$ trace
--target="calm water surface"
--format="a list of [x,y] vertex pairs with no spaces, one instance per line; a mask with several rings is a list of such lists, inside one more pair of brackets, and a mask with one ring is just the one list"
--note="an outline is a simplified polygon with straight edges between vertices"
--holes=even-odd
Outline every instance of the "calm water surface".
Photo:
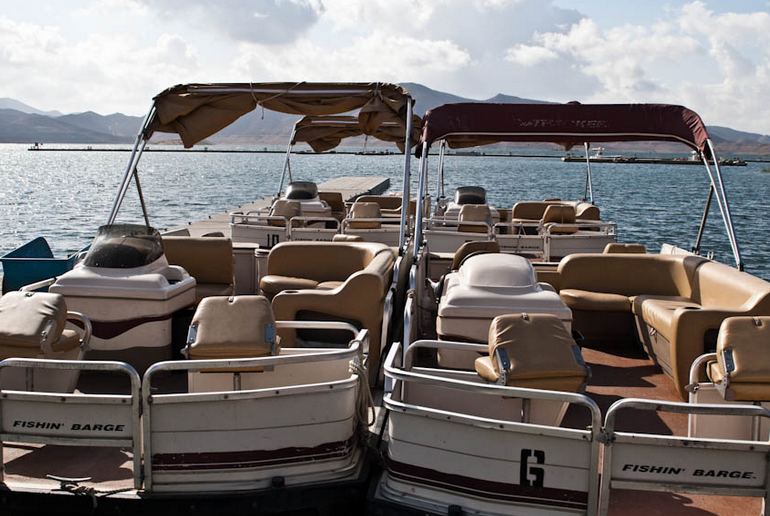
[[[129,155],[121,152],[29,152],[26,145],[0,144],[0,255],[38,236],[46,236],[56,255],[61,257],[85,246],[93,236],[97,227],[105,222]],[[140,163],[140,177],[153,226],[164,228],[196,220],[276,192],[283,163],[283,154],[145,153]],[[704,167],[624,164],[595,164],[593,168],[595,202],[601,207],[603,219],[617,222],[621,242],[642,242],[655,251],[666,241],[689,249],[695,237],[709,186]],[[553,197],[576,199],[583,196],[585,166],[580,163],[564,163],[555,159],[449,156],[445,165],[448,194],[457,186],[473,184],[485,187],[492,204],[508,208],[517,200],[535,200]],[[770,174],[761,171],[769,165],[751,163],[746,167],[723,168],[736,230],[747,271],[770,279],[770,227],[764,218],[770,211]],[[331,155],[295,155],[291,161],[295,179],[310,179],[318,182],[341,175],[390,177],[392,189],[401,190],[402,158],[398,156]],[[732,258],[717,207],[714,202],[701,249],[714,252],[718,260],[732,264]],[[121,222],[141,222],[141,210],[133,185],[118,218]]]

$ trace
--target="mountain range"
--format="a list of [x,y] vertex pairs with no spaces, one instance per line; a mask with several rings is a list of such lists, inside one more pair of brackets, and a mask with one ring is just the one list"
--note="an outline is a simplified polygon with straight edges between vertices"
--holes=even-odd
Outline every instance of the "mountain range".
[[[42,111],[17,100],[8,98],[0,98],[0,143],[72,143],[76,144],[121,143],[133,142],[144,117],[124,115],[120,113],[103,115],[90,111],[65,115],[58,111]],[[237,121],[206,140],[208,144],[226,143],[235,144],[284,144],[297,117],[258,109],[243,116]],[[770,136],[736,130],[728,127],[708,126],[709,132],[721,153],[770,154]],[[417,83],[401,83],[415,98],[415,113],[421,114],[429,109],[446,103],[463,102],[524,103],[547,103],[541,100],[528,99],[502,94],[483,100],[465,98],[449,93],[438,91]],[[158,134],[152,138],[154,142],[178,142],[172,135]]]

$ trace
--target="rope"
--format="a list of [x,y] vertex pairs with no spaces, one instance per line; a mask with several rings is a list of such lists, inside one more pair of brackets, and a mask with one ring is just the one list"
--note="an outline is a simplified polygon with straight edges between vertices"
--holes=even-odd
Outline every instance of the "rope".
[[264,103],[279,97],[293,90],[299,86],[305,83],[305,81],[301,81],[296,83],[288,89],[279,92],[273,95],[262,100],[263,101],[258,100],[254,92],[253,82],[249,82],[250,90],[251,95],[257,106],[261,107],[261,119],[264,120],[264,111],[265,113]]
[[357,411],[360,421],[367,421],[367,426],[373,425],[376,419],[373,396],[369,387],[368,374],[365,367],[356,360],[350,362],[350,372],[358,375],[359,383],[359,388],[363,395],[358,397],[358,402]]

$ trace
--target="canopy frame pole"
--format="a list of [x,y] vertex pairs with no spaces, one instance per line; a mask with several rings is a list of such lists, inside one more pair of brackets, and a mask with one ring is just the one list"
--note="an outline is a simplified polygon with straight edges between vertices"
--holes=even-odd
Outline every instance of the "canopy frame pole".
[[296,124],[292,130],[291,138],[290,137],[285,156],[283,168],[278,190],[275,197],[277,198],[280,197],[283,187],[286,175],[288,170],[289,179],[290,183],[292,180],[292,176],[291,172],[290,161],[291,151],[293,147],[293,143],[296,133]]
[[407,230],[409,217],[410,195],[411,167],[412,131],[413,129],[412,112],[413,108],[412,103],[412,98],[409,97],[406,104],[406,121],[404,151],[404,163],[401,210],[401,215],[399,239],[399,251],[405,254],[407,245]]
[[[736,267],[742,270],[744,265],[741,260],[740,253],[734,233],[732,230],[732,219],[725,213],[729,213],[724,205],[724,189],[717,189],[717,181],[712,171],[705,153],[701,151],[700,155],[708,173],[711,186],[717,194],[716,199],[725,228],[726,232],[734,257],[736,263]],[[715,157],[713,146],[708,139],[707,142],[716,168],[718,169],[718,159],[714,159]],[[717,176],[721,183],[721,173]]]
[[584,194],[583,201],[587,200],[592,204],[594,203],[593,196],[592,180],[591,163],[590,165],[589,149],[590,145],[589,142],[584,142],[584,147],[587,167],[586,172],[586,181]]
[[446,141],[442,139],[439,149],[439,161],[438,165],[437,186],[437,201],[443,199],[445,196],[444,169],[445,156],[446,148]]
[[142,190],[139,179],[138,169],[134,166],[134,174],[133,174],[141,207],[146,227],[150,228],[149,218]]
[[144,138],[144,134],[150,121],[156,110],[156,106],[153,101],[151,108],[145,117],[137,136],[130,155],[129,161],[124,174],[116,196],[113,202],[110,214],[107,220],[108,225],[113,224],[117,217],[118,213],[128,189],[131,179],[136,173],[136,168],[148,141]]
[[707,198],[700,224],[696,238],[695,242],[692,248],[692,252],[698,255],[700,254],[701,242],[711,205],[713,197],[714,189],[712,184],[709,184],[709,189]]
[[737,269],[744,270],[744,265],[741,254],[739,244],[735,235],[735,231],[725,187],[719,164],[719,160],[714,145],[709,137],[706,141],[712,157],[724,208],[723,217],[730,241],[732,246]]
[[424,142],[420,159],[418,192],[416,212],[416,220],[414,232],[414,259],[417,260],[422,241],[423,213],[424,208],[425,186],[428,161],[428,143]]

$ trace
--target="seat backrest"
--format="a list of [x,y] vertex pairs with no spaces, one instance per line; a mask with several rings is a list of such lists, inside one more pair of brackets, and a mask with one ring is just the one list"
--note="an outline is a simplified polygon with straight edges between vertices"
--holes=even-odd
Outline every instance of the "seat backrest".
[[575,207],[576,214],[576,218],[583,220],[600,221],[600,211],[598,207],[590,203],[586,202],[579,202]]
[[645,245],[637,243],[625,243],[611,242],[606,245],[603,251],[604,254],[643,254],[647,253]]
[[400,209],[401,205],[401,197],[389,195],[364,195],[357,198],[355,202],[370,202],[377,203],[381,210],[384,209],[392,209],[390,210]]
[[553,204],[546,207],[541,220],[541,224],[554,223],[571,224],[575,223],[575,207],[568,205]]
[[333,212],[345,212],[345,205],[343,197],[341,192],[326,192],[322,191],[317,193],[320,200],[326,202]]
[[332,239],[333,242],[362,242],[364,241],[363,237],[359,235],[341,234],[335,234]]
[[378,221],[355,221],[356,218],[373,219],[381,218],[380,207],[378,203],[374,202],[364,202],[356,201],[352,206],[349,214],[350,218],[349,227],[355,229],[379,229],[382,224]]
[[477,186],[463,186],[456,189],[454,199],[454,203],[458,205],[483,205],[487,203],[486,198],[486,191],[484,188]]
[[0,355],[5,356],[13,356],[12,348],[37,349],[49,349],[61,336],[66,322],[67,308],[63,295],[56,293],[11,291],[0,297]]
[[469,256],[484,253],[499,253],[500,249],[499,244],[493,240],[487,241],[471,241],[463,243],[455,252],[452,263],[451,270],[458,270],[463,261]]
[[[294,217],[301,215],[301,205],[297,200],[278,199],[274,202],[270,212],[270,216],[283,217],[287,220],[289,220]],[[287,223],[282,220],[271,220],[269,225],[284,227]]]
[[249,295],[229,297],[219,296],[206,297],[199,304],[194,315],[188,340],[188,359],[239,358],[267,356],[279,353],[279,344],[276,332],[274,315],[269,300],[263,296]]
[[379,253],[384,252],[391,253],[390,248],[384,244],[369,242],[312,242],[295,241],[280,243],[272,248],[268,256],[267,274],[311,279],[318,282],[333,281],[344,281],[355,272],[363,270],[374,258]]
[[511,219],[518,219],[539,221],[542,217],[547,207],[553,204],[561,204],[561,201],[519,201],[514,204],[511,211]]
[[183,268],[200,283],[233,284],[234,264],[232,242],[230,238],[220,237],[197,237],[175,236],[163,236],[162,241],[165,254],[169,264],[178,265]]
[[612,293],[630,296],[643,294],[654,295],[691,297],[693,280],[695,271],[706,259],[695,256],[646,254],[571,254],[562,259],[558,267],[560,289],[576,289],[597,292]]
[[762,315],[770,315],[770,283],[760,278],[741,271],[725,264],[711,261],[706,261],[695,270],[692,296],[694,301],[707,308],[727,308],[745,311],[751,310]]
[[489,381],[499,381],[501,376],[506,380],[506,385],[523,386],[522,381],[535,388],[559,390],[580,390],[588,376],[588,370],[575,342],[559,318],[550,314],[508,314],[495,317],[491,323],[488,337],[489,359],[476,361],[477,373]]
[[488,206],[484,204],[466,204],[461,206],[458,217],[459,224],[458,227],[458,231],[464,232],[487,233],[489,229],[481,225],[463,224],[461,222],[483,222],[491,226],[492,219],[491,212]]

